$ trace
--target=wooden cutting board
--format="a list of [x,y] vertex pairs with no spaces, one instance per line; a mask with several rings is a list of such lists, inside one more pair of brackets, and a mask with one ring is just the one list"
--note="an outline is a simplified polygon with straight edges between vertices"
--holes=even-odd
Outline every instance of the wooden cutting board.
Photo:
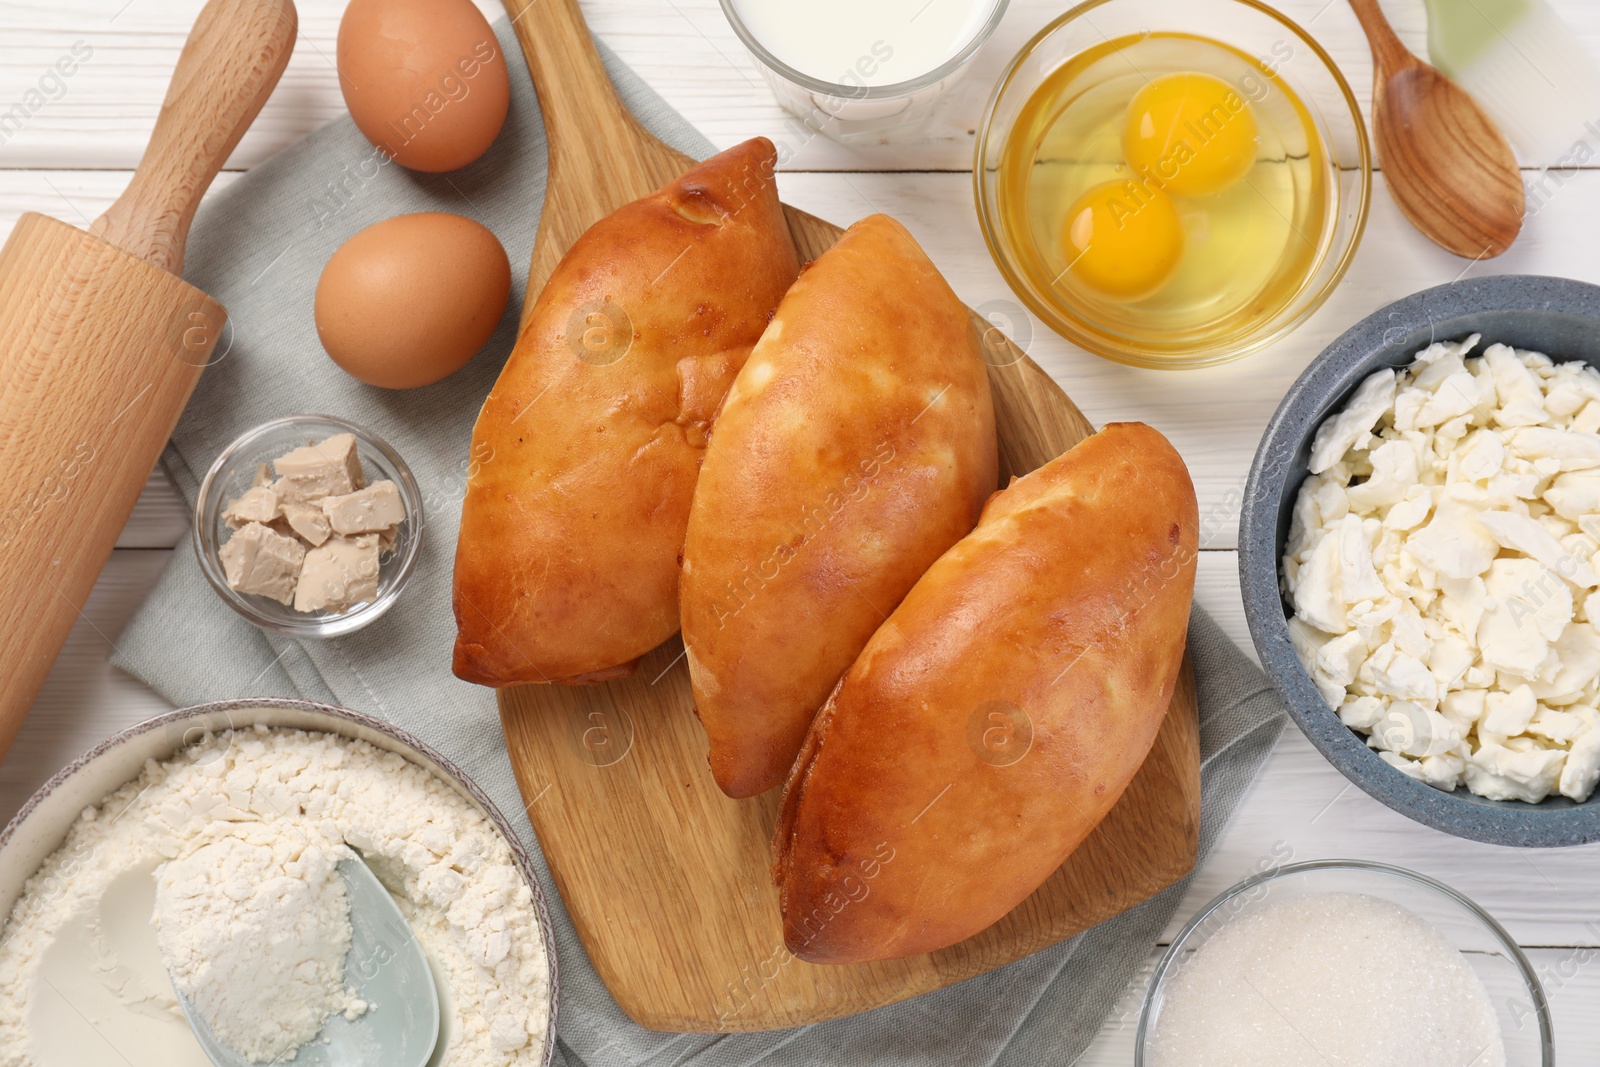
[[[794,958],[784,947],[776,892],[768,875],[779,791],[751,800],[731,801],[718,790],[708,769],[706,739],[696,718],[681,643],[676,638],[646,657],[635,677],[591,687],[531,686],[499,691],[507,747],[534,829],[588,957],[623,1010],[640,1025],[656,1030],[727,1032],[791,1027],[875,1008],[964,980],[1056,943],[1143,901],[1191,870],[1196,856],[1199,819],[1198,715],[1191,664],[1186,660],[1172,705],[1149,759],[1107,819],[1041,888],[993,927],[964,942],[929,955],[865,965],[812,965]],[[550,144],[550,178],[527,291],[536,294],[566,249],[594,220],[672,180],[693,163],[641,128],[615,96],[574,0],[506,0],[538,91]],[[1055,383],[995,328],[980,319],[997,411],[1002,482],[1051,460],[1094,430]],[[841,228],[788,208],[790,227],[803,260],[815,258],[839,239]]]

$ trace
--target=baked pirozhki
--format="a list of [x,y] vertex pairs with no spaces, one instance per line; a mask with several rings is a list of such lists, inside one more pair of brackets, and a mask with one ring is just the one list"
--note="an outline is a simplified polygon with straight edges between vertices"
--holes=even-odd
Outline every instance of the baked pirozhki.
[[1194,489],[1182,459],[1158,431],[1133,423],[1113,424],[991,498],[977,527],[933,564],[867,644],[813,724],[786,786],[775,836],[775,869],[787,945],[798,957],[817,963],[850,963],[912,956],[951,945],[987,928],[1035,891],[1100,823],[1144,762],[1167,712],[1184,654],[1195,571],[1198,527]]
[[818,708],[873,633],[928,567],[972,528],[997,483],[995,423],[985,364],[969,312],[903,226],[885,215],[858,221],[795,282],[727,395],[696,487],[684,550],[680,594],[682,627],[696,707],[710,740],[710,766],[720,787],[732,797],[748,797],[782,784]]
[[586,231],[555,268],[476,423],[455,566],[456,675],[483,685],[597,681],[631,672],[637,660],[678,630],[678,566],[691,498],[714,416],[728,388],[800,268],[773,181],[775,149],[759,137],[717,155],[648,197],[624,206]]

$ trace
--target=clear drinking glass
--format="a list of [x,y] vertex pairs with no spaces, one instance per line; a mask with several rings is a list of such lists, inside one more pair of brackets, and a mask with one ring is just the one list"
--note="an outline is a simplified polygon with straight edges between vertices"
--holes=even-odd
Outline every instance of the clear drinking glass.
[[735,32],[757,61],[763,75],[782,106],[809,127],[843,144],[888,140],[914,132],[931,111],[934,103],[959,79],[1002,18],[1010,0],[992,0],[993,6],[974,34],[959,51],[934,69],[905,80],[883,85],[852,84],[842,80],[854,73],[865,79],[876,73],[877,57],[864,53],[854,71],[841,71],[838,82],[805,74],[776,57],[758,38],[737,11],[735,0],[721,0],[723,10]]

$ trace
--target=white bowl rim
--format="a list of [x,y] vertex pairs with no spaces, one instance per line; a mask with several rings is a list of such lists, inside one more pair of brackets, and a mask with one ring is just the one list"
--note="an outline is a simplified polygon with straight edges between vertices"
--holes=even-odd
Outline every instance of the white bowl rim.
[[[15,833],[46,798],[84,768],[131,739],[190,719],[253,710],[285,710],[325,717],[376,732],[435,765],[423,769],[443,772],[488,818],[511,851],[514,862],[532,894],[548,964],[550,1003],[541,1067],[551,1067],[556,1050],[560,995],[559,964],[552,921],[537,870],[520,838],[490,797],[456,764],[423,741],[391,723],[364,713],[329,704],[293,698],[256,697],[221,700],[177,709],[150,718],[115,733],[68,763],[35,792],[0,832],[0,858]],[[0,915],[0,929],[10,919]],[[349,737],[332,729],[323,731]],[[239,724],[237,730],[252,724]]]

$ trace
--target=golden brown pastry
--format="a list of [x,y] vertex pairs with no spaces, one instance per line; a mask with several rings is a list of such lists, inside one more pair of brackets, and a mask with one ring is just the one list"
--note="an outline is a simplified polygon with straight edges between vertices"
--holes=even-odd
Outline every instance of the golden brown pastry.
[[456,675],[484,685],[594,681],[631,672],[635,660],[676,632],[678,563],[694,484],[717,406],[800,267],[773,183],[775,150],[759,137],[714,156],[653,195],[624,206],[589,229],[570,249],[552,274],[475,426],[455,569]]
[[683,634],[698,713],[710,738],[710,765],[720,787],[731,797],[747,797],[782,784],[817,709],[880,624],[933,561],[971,529],[998,480],[994,415],[980,343],[968,311],[904,227],[885,215],[858,221],[795,282],[727,395],[695,492],[684,550],[680,595]]
[[774,845],[786,943],[796,955],[811,962],[861,962],[920,954],[958,942],[990,926],[1033,892],[1087,836],[1114,805],[1148,754],[1172,696],[1185,645],[1197,550],[1197,512],[1193,486],[1181,458],[1159,432],[1140,424],[1114,424],[993,497],[975,530],[938,560],[873,637],[818,716],[786,786]]

